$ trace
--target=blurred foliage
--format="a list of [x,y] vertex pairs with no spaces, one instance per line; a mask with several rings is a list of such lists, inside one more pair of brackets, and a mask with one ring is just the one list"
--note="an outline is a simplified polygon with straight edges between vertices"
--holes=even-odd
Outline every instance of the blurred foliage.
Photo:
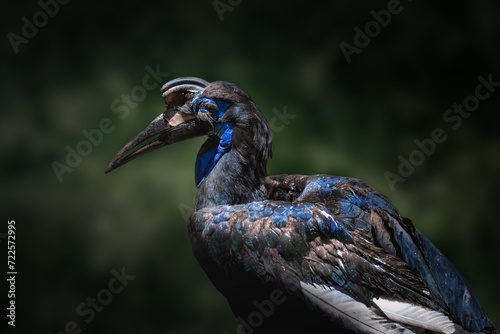
[[[103,170],[117,151],[165,108],[158,89],[151,90],[123,120],[112,109],[112,102],[142,85],[147,65],[170,73],[164,82],[179,76],[199,76],[209,81],[222,80],[234,82],[251,94],[268,119],[275,117],[274,108],[297,116],[274,134],[274,157],[269,164],[269,173],[334,174],[361,178],[388,196],[394,205],[440,248],[465,275],[491,319],[500,326],[499,256],[500,138],[498,129],[499,91],[493,94],[454,132],[443,121],[443,112],[473,93],[480,75],[500,81],[498,3],[492,0],[428,3],[402,1],[403,10],[348,63],[338,45],[342,42],[353,44],[355,25],[361,28],[372,19],[370,11],[387,8],[387,1],[323,1],[311,3],[295,1],[243,1],[220,20],[212,1],[72,1],[59,7],[59,11],[15,54],[7,37],[2,41],[2,112],[0,116],[1,190],[2,220],[17,220],[17,333],[60,333],[71,320],[85,333],[235,333],[237,324],[223,297],[213,287],[193,257],[183,217],[194,204],[194,159],[202,138],[159,150],[105,176]],[[397,173],[399,155],[406,157],[416,148],[414,140],[428,138],[434,128],[444,127],[449,138],[392,192],[383,174],[387,171]],[[75,312],[79,304],[106,288],[114,270],[123,268],[136,278],[88,323]],[[115,126],[70,173],[65,173],[60,183],[51,165],[54,161],[65,163],[68,146],[74,149],[85,137],[81,131],[96,129],[105,117]],[[24,16],[30,20],[41,8],[35,0],[12,4],[2,12],[2,34],[21,33]]]

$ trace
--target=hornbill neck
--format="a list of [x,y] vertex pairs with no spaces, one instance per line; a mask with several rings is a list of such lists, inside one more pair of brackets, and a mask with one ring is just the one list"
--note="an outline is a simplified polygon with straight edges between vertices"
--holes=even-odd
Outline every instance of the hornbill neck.
[[209,175],[199,187],[195,203],[195,209],[198,210],[205,207],[210,207],[218,205],[229,205],[245,203],[257,200],[263,199],[263,193],[259,190],[261,176],[256,171],[256,167],[254,163],[243,163],[239,153],[232,150],[224,155],[217,164]]
[[[253,113],[242,122],[236,121],[233,125],[233,134],[230,148],[217,162],[211,171],[198,187],[198,191],[195,202],[195,210],[218,205],[228,205],[241,204],[264,199],[265,195],[261,187],[261,180],[267,175],[266,168],[267,160],[271,155],[271,138],[267,122],[259,110],[258,113]],[[219,144],[219,137],[211,136],[202,147],[198,156],[199,160],[203,150],[211,146]]]

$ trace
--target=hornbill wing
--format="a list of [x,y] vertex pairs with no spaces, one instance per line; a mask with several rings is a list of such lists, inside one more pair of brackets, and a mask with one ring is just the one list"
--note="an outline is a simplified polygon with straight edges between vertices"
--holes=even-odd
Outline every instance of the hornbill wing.
[[422,234],[417,230],[409,219],[403,217],[392,205],[386,197],[359,179],[324,175],[303,176],[299,175],[275,175],[266,178],[265,186],[268,190],[270,198],[276,198],[285,197],[296,202],[311,202],[323,205],[338,219],[343,223],[347,230],[362,230],[368,241],[382,248],[389,254],[405,262],[417,271],[426,287],[430,291],[433,298],[450,316],[456,322],[469,331],[480,332],[495,332],[493,325],[480,306],[472,290],[462,275],[440,251]]
[[[291,299],[298,300],[328,317],[340,327],[359,332],[374,333],[411,331],[399,323],[431,330],[453,332],[453,324],[436,303],[418,273],[405,262],[373,243],[368,232],[361,228],[350,228],[352,216],[347,215],[335,215],[320,203],[275,201],[274,199],[245,204],[217,206],[196,211],[190,218],[188,226],[195,256],[215,285],[227,298],[236,315],[243,316],[252,310],[251,300],[267,287],[283,289]],[[247,292],[238,289],[246,279],[249,283]],[[372,219],[369,213],[357,215],[356,219]]]

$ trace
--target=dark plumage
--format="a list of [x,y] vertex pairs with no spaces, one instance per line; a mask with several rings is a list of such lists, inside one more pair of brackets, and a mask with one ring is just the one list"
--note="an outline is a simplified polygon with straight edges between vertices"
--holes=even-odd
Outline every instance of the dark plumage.
[[195,256],[215,286],[225,296],[242,327],[249,333],[271,333],[278,332],[299,333],[316,331],[357,333],[496,332],[464,278],[430,241],[393,207],[387,198],[358,179],[324,175],[266,175],[266,164],[271,155],[271,139],[268,123],[249,95],[233,84],[225,82],[209,83],[197,78],[179,78],[166,84],[162,90],[168,109],[119,152],[107,168],[108,172],[133,159],[156,148],[201,135],[209,135],[198,154],[195,171],[198,190],[195,211],[188,221],[188,230]]

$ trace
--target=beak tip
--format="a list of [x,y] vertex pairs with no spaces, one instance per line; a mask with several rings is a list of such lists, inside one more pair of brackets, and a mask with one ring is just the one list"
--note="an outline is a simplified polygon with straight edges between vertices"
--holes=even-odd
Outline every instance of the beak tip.
[[104,170],[104,174],[109,174],[113,169],[114,168],[110,165]]
[[117,159],[113,159],[108,165],[103,173],[108,174],[114,170],[122,164],[117,163],[116,160]]

